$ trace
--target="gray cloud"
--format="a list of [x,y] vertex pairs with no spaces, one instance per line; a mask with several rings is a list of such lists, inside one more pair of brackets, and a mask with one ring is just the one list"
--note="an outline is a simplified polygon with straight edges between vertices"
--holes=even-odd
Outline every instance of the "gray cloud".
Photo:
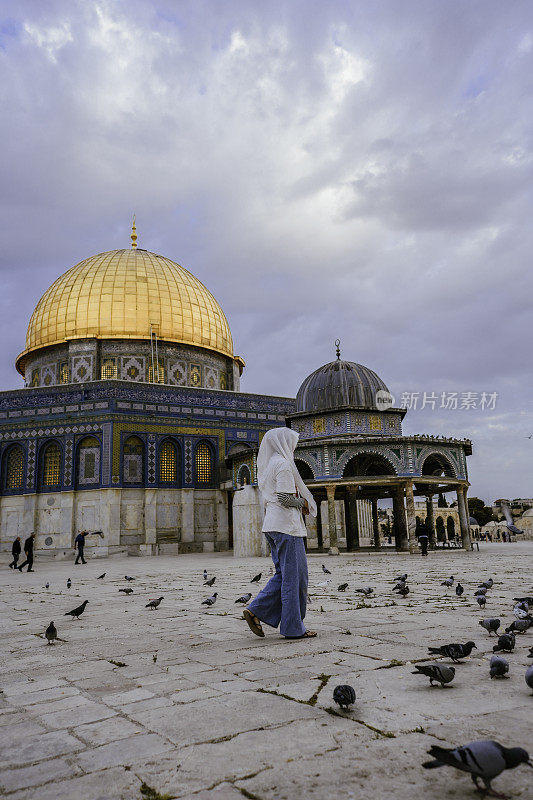
[[532,441],[524,438],[533,432],[531,357],[531,228],[533,13],[529,2],[340,2],[151,2],[147,0],[43,3],[6,0],[0,30],[0,61],[3,111],[0,212],[3,224],[0,376],[3,389],[21,385],[12,363],[24,344],[26,323],[40,295],[60,273],[89,254],[127,245],[131,214],[136,211],[141,246],[171,257],[190,269],[212,290],[229,317],[237,351],[247,359],[244,390],[293,395],[306,374],[334,356],[333,339],[342,337],[344,357],[375,368],[398,397],[404,391],[497,391],[496,411],[409,411],[405,430],[473,436],[475,449],[470,464],[472,493],[484,496],[532,496]]

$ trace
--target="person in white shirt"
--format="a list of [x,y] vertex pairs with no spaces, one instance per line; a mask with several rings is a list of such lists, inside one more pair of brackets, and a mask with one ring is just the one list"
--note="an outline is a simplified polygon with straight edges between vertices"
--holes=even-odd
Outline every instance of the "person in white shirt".
[[275,628],[279,626],[281,635],[287,638],[308,638],[316,636],[315,632],[307,631],[303,622],[306,614],[308,574],[304,540],[307,534],[304,519],[306,514],[317,515],[317,507],[311,493],[300,476],[294,461],[294,454],[299,438],[299,434],[284,426],[267,431],[261,443],[257,461],[258,485],[261,493],[265,512],[262,531],[270,547],[275,570],[274,576],[242,613],[253,633],[264,637],[261,621]]

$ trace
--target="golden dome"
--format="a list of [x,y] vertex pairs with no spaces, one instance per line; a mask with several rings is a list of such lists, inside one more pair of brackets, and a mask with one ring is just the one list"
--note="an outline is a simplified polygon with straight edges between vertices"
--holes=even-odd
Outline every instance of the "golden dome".
[[144,250],[131,248],[106,252],[86,258],[59,277],[40,299],[31,317],[27,333],[26,349],[17,357],[16,367],[23,375],[25,358],[31,351],[77,339],[93,338],[150,340],[150,326],[152,326],[159,340],[196,346],[212,350],[233,358],[233,344],[228,322],[221,308],[213,296],[197,278],[178,264],[164,257]]

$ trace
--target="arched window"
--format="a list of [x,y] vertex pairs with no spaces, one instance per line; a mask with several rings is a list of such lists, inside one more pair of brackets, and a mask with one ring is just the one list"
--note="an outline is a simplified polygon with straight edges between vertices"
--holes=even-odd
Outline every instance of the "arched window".
[[213,453],[209,444],[204,441],[200,441],[196,447],[194,460],[195,474],[195,480],[196,484],[205,486],[212,483],[214,476]]
[[94,437],[89,436],[82,439],[78,446],[77,463],[77,484],[80,486],[95,486],[100,484],[100,470],[101,452],[99,440]]
[[4,489],[15,492],[22,490],[24,486],[24,476],[25,456],[23,448],[19,445],[14,445],[6,452],[4,463]]
[[295,459],[295,463],[299,473],[303,480],[314,480],[314,476],[312,470],[307,463],[299,459]]
[[239,467],[237,478],[237,484],[240,486],[247,485],[251,485],[251,475],[249,465],[244,464]]
[[59,446],[56,442],[52,442],[47,445],[45,445],[42,456],[41,485],[44,488],[50,489],[59,487],[61,480],[61,450]]
[[454,539],[455,537],[455,522],[453,518],[454,517],[448,516],[446,524],[448,539]]
[[123,479],[125,484],[142,484],[144,481],[144,445],[141,439],[135,436],[131,436],[124,442],[123,459]]
[[438,541],[441,542],[445,541],[445,527],[444,522],[442,516],[438,516],[436,519],[435,526],[437,538]]
[[180,484],[181,471],[180,454],[179,449],[173,441],[167,439],[161,443],[159,451],[159,484],[176,485]]

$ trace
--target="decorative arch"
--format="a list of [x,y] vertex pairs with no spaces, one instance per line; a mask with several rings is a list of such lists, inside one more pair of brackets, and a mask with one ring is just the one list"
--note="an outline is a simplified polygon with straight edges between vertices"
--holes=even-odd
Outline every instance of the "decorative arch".
[[60,489],[61,483],[63,464],[63,453],[62,448],[57,440],[49,440],[42,445],[39,455],[39,479],[38,483],[40,491],[56,491]]
[[397,472],[393,463],[380,449],[365,449],[354,453],[347,459],[342,472],[342,477],[381,476],[396,476]]
[[252,482],[250,466],[245,463],[240,465],[237,473],[236,482],[238,486],[247,485],[251,485]]
[[419,459],[421,475],[438,476],[443,476],[454,478],[458,478],[458,471],[451,459],[441,452],[428,449],[425,453],[422,453]]
[[181,477],[182,467],[181,448],[179,443],[168,436],[160,442],[158,454],[158,476],[160,485],[178,487],[182,485]]
[[315,476],[313,467],[305,457],[298,454],[298,456],[294,458],[294,460],[300,475],[304,481],[309,480],[314,480]]
[[79,441],[76,450],[76,488],[87,488],[99,486],[101,479],[101,443],[99,439],[93,436],[86,436]]
[[252,448],[249,443],[241,442],[235,442],[229,446],[226,453],[226,457],[235,455],[241,453],[248,453]]
[[194,452],[194,482],[197,487],[208,487],[213,486],[215,479],[215,455],[213,446],[209,441],[202,439],[196,445]]
[[123,481],[125,485],[136,486],[144,485],[145,475],[145,446],[143,441],[137,436],[127,436],[123,444]]
[[455,537],[455,521],[453,517],[448,515],[446,523],[447,538],[450,539],[454,539]]
[[3,455],[2,474],[2,489],[4,493],[14,494],[23,492],[25,483],[26,457],[24,448],[19,444],[14,444],[7,447]]
[[446,537],[446,531],[444,522],[443,517],[439,515],[435,521],[435,526],[437,541],[444,542]]

